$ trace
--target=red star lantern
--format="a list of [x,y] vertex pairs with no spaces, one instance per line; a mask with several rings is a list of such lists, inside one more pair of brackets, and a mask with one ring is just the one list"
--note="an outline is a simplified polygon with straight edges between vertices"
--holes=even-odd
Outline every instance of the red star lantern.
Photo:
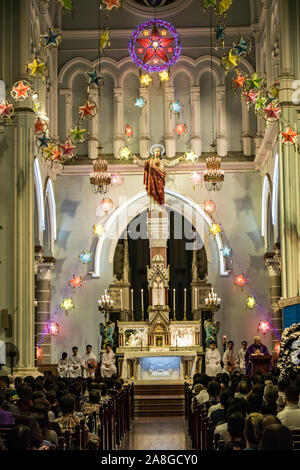
[[265,336],[266,332],[270,330],[270,326],[268,321],[260,321],[259,324],[257,331],[257,332],[261,331]]
[[279,116],[281,112],[281,107],[279,106],[277,106],[272,103],[270,103],[267,107],[263,108],[264,114],[265,112],[264,118],[269,121],[274,121],[279,120]]
[[86,105],[80,106],[79,107],[79,114],[82,120],[86,119],[90,119],[95,116],[95,115],[97,111],[96,104],[91,102],[88,99],[85,104]]
[[244,99],[246,104],[252,104],[256,103],[258,96],[258,92],[252,91],[248,91],[250,92],[244,92],[242,95]]
[[238,275],[240,276],[236,276],[235,281],[235,286],[239,288],[243,289],[243,288],[248,282],[244,275]]
[[81,287],[83,283],[83,278],[79,276],[73,275],[73,277],[69,282],[69,283],[73,288],[75,292],[76,288]]
[[45,133],[46,127],[47,129],[47,124],[39,118],[38,118],[35,120],[34,129],[35,134],[38,134]]
[[128,139],[129,138],[133,136],[133,129],[128,123],[125,128],[125,133]]
[[236,91],[239,87],[243,88],[244,86],[244,82],[245,84],[246,76],[245,78],[242,74],[238,73],[237,78],[233,80],[234,85],[235,83],[235,87]]
[[216,209],[216,205],[214,201],[212,200],[208,200],[210,201],[204,201],[204,207],[203,207],[205,212],[209,214],[213,214],[214,213]]
[[63,160],[64,159],[70,159],[76,156],[77,148],[76,146],[72,144],[70,140],[66,140],[65,143],[60,145],[61,152]]
[[135,41],[145,48],[145,54],[143,58],[143,64],[147,63],[155,56],[163,60],[163,62],[168,62],[168,57],[166,53],[166,48],[174,41],[175,37],[171,36],[172,37],[162,37],[159,32],[156,24],[154,24],[152,30],[150,37],[146,38],[139,38]]
[[187,129],[186,125],[182,123],[178,123],[175,127],[175,129],[174,129],[176,133],[179,137],[182,135],[186,134],[187,130]]
[[0,117],[4,118],[10,119],[14,112],[14,108],[12,104],[8,103],[8,101],[3,101],[0,105]]
[[104,4],[106,10],[110,11],[114,8],[119,9],[121,6],[121,1],[119,0],[102,0],[102,4]]
[[11,92],[11,96],[17,101],[25,101],[29,96],[31,91],[31,87],[29,83],[25,81],[17,81],[13,86]]
[[51,321],[47,326],[48,333],[52,336],[58,336],[59,334],[59,325],[55,322]]
[[296,142],[296,138],[298,135],[298,133],[294,131],[293,130],[291,127],[287,127],[289,128],[285,131],[281,132],[281,136],[282,135],[284,140],[283,143],[290,143],[295,144]]

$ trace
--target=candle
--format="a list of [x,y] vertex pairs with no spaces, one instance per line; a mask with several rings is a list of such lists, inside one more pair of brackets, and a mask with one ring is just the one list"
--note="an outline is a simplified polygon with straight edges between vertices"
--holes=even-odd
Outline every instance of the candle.
[[131,289],[131,310],[133,313],[134,308],[133,310],[133,289]]
[[144,305],[143,292],[144,292],[142,288],[141,290],[141,301],[142,311],[144,311]]
[[173,310],[175,313],[176,299],[176,289],[173,289]]
[[120,309],[122,312],[123,308],[123,300],[122,289],[120,289]]
[[197,288],[195,288],[195,307],[194,307],[196,311],[197,309],[197,305],[198,307],[197,300]]
[[185,287],[184,292],[184,312],[186,312],[186,296],[187,290]]

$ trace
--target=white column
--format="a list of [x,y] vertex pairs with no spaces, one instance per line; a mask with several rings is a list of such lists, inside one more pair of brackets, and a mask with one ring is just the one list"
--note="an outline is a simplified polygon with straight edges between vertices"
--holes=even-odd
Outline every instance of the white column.
[[242,134],[243,154],[246,156],[251,156],[252,154],[252,138],[250,135],[250,125],[249,112],[248,108],[246,104],[242,102],[241,104],[242,108]]
[[149,101],[149,89],[146,87],[140,87],[139,92],[141,97],[145,98],[146,104],[140,112],[140,156],[143,158],[149,156],[150,138],[150,119],[149,114],[150,110]]
[[225,95],[226,91],[224,85],[216,85],[216,93],[217,115],[217,151],[219,156],[223,157],[227,155],[227,129],[226,108],[226,104]]
[[[257,135],[256,133],[255,143],[256,151],[259,149],[263,139],[263,137],[265,130],[265,122],[262,117],[258,114],[257,115]],[[261,72],[261,66],[260,61],[261,57],[260,53],[262,44],[259,41],[259,31],[255,31],[254,33],[255,41],[256,63],[256,67],[255,69],[257,73]]]
[[[70,89],[59,89],[59,94],[65,97],[65,137],[69,131],[72,127],[72,90]],[[60,136],[63,137],[64,137],[64,136]]]
[[176,152],[176,140],[174,135],[175,119],[175,114],[170,112],[170,108],[169,107],[171,102],[174,101],[174,87],[165,83],[164,91],[165,105],[165,135],[166,155],[171,158],[175,156]]
[[97,112],[93,118],[89,120],[89,126],[88,149],[88,155],[89,159],[96,159],[98,154],[97,149],[99,143],[98,136],[99,114],[99,98],[98,89],[92,87],[89,92],[88,100],[96,104],[97,108]]
[[272,71],[272,63],[271,46],[270,42],[271,28],[271,8],[273,1],[271,0],[264,0],[265,20],[265,41],[266,53],[265,55],[266,65],[267,87],[271,86],[273,82]]
[[124,133],[125,129],[124,129],[123,106],[123,88],[117,86],[114,90],[114,155],[116,159],[118,157],[120,148],[124,145]]
[[200,101],[200,86],[192,86],[190,91],[191,109],[191,148],[195,153],[197,155],[201,155],[201,124]]

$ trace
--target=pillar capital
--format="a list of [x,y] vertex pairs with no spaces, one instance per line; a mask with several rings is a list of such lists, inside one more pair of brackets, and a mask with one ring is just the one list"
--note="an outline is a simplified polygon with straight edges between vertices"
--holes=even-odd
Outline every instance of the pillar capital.
[[37,279],[38,281],[49,280],[50,282],[52,275],[53,271],[55,262],[55,259],[53,258],[50,259],[44,258],[44,261],[40,264],[39,265],[37,275]]
[[34,274],[37,275],[38,273],[39,266],[43,263],[43,259],[44,260],[42,255],[43,251],[43,248],[40,246],[36,246],[35,248],[34,265]]
[[281,274],[281,261],[280,252],[278,253],[273,252],[271,253],[267,253],[264,255],[265,261],[266,266],[268,270],[270,276],[280,276]]

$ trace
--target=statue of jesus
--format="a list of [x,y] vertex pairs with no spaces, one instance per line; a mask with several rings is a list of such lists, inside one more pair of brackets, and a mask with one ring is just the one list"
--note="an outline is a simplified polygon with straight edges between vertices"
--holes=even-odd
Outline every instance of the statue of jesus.
[[165,205],[165,196],[164,192],[166,172],[164,170],[164,166],[173,167],[178,165],[184,158],[184,156],[171,160],[163,159],[162,156],[165,152],[163,145],[155,144],[150,149],[151,157],[145,161],[135,157],[134,162],[141,166],[144,166],[144,182],[145,188],[150,199],[150,211],[155,210],[161,211],[161,206]]

